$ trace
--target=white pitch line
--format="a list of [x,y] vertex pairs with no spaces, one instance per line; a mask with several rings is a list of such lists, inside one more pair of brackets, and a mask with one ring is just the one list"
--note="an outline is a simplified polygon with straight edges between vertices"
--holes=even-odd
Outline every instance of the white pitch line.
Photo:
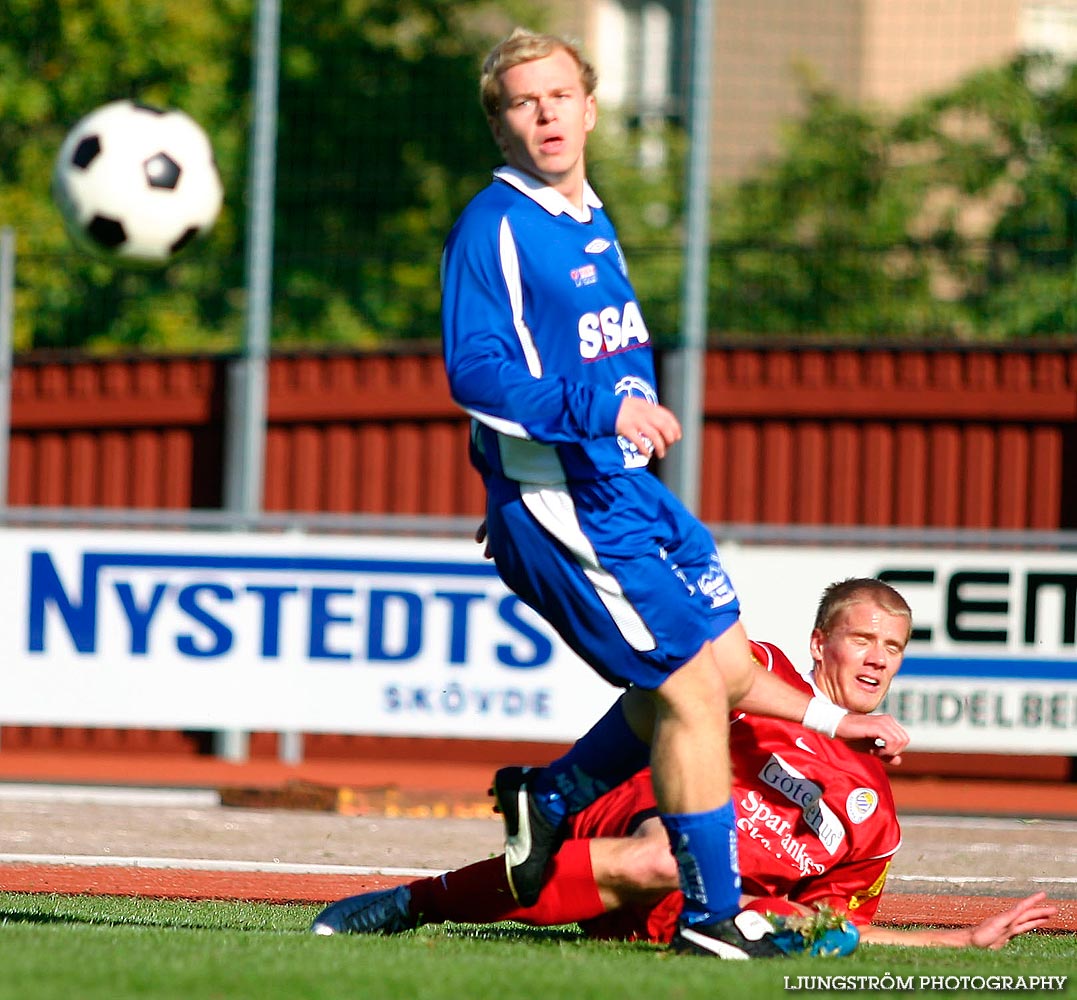
[[209,808],[221,806],[220,794],[212,789],[147,788],[127,786],[56,785],[20,783],[0,783],[0,800],[134,806],[158,806],[188,808]]
[[891,874],[888,879],[895,881],[910,882],[923,882],[945,884],[1004,884],[1022,882],[1052,885],[1077,885],[1077,877],[1066,876],[1046,877],[1029,876],[1021,878],[1009,876],[988,877],[966,876],[950,876],[903,874]]
[[1077,822],[1065,819],[1023,819],[1008,817],[987,817],[914,815],[900,817],[901,827],[907,829],[943,829],[949,831],[956,829],[966,829],[990,831],[1037,830],[1069,830],[1077,828]]
[[[398,877],[411,878],[434,877],[444,873],[443,869],[289,863],[267,861],[129,857],[111,855],[89,856],[84,855],[0,853],[0,864],[54,865],[80,867],[119,867],[158,870],[184,870],[230,872],[256,872],[304,875],[337,875]],[[889,879],[896,882],[923,882],[935,884],[995,884],[1002,885],[1023,882],[1048,885],[1077,885],[1077,877],[1066,876],[1017,878],[1010,876],[946,876],[919,874],[892,874]]]
[[897,881],[918,881],[934,883],[975,884],[985,883],[1002,884],[1018,881],[1018,879],[1008,876],[990,877],[968,876],[939,876],[908,874],[889,875],[890,879]]
[[445,869],[433,869],[287,863],[271,861],[215,860],[206,859],[125,857],[112,855],[94,856],[55,854],[7,854],[0,854],[0,864],[59,865],[86,867],[118,867],[171,870],[192,870],[238,872],[272,872],[284,874],[314,874],[407,877],[414,878],[436,876],[444,873]]

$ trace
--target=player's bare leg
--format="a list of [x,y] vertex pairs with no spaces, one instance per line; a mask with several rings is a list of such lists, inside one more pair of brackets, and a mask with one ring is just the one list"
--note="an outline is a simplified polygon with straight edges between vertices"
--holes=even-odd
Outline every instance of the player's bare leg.
[[728,741],[728,707],[747,690],[751,675],[750,649],[742,627],[737,623],[673,674],[651,695],[655,714],[651,761],[655,796],[676,862],[685,903],[673,946],[677,951],[727,958],[773,957],[783,954],[774,941],[773,928],[758,912],[740,910],[741,883],[736,850],[736,819],[731,798],[731,772]]

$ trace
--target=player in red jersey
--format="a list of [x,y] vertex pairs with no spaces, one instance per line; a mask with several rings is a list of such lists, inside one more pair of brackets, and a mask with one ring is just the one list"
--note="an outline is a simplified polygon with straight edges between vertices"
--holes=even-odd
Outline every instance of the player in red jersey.
[[[847,917],[858,929],[861,940],[912,945],[1000,947],[1015,935],[1042,925],[1056,913],[1040,892],[972,928],[915,931],[872,927],[892,857],[900,846],[900,830],[887,774],[878,756],[797,724],[755,714],[735,713],[729,730],[744,905],[780,915],[811,914],[823,906]],[[648,773],[641,772],[572,818],[569,836],[556,856],[537,904],[522,908],[513,900],[501,856],[407,886],[345,899],[328,908],[313,922],[315,932],[392,932],[441,921],[482,923],[511,920],[542,926],[578,922],[590,936],[668,943],[674,934],[681,906],[676,864],[658,814]],[[787,682],[854,712],[871,712],[879,705],[899,667],[911,629],[911,611],[898,593],[879,580],[857,579],[831,585],[822,596],[810,642],[812,670],[803,675],[775,645],[752,642],[756,663]]]
[[[799,725],[756,715],[736,716],[730,731],[743,895],[767,899],[784,898],[808,907],[825,904],[848,913],[857,925],[868,924],[875,912],[890,860],[900,845],[901,836],[888,778],[878,758]],[[645,780],[638,775],[574,818],[573,836],[595,838],[632,834],[653,843],[658,857],[643,860],[651,882],[662,871],[660,831],[653,830]],[[667,940],[672,930],[674,892],[653,905],[624,905],[596,921],[591,931],[602,936]],[[756,660],[791,683],[810,687],[778,647],[753,641],[752,650]],[[904,621],[892,637],[894,667],[861,664],[884,692],[895,669],[909,629]],[[868,606],[859,604],[848,625],[858,633],[867,629]],[[625,858],[613,863],[626,866]]]

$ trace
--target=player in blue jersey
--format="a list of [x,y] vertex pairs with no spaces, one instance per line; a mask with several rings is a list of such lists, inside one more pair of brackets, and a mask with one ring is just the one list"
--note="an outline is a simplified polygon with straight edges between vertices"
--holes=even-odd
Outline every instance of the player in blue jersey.
[[880,736],[897,753],[908,738],[893,719],[849,715],[824,699],[812,699],[753,665],[737,598],[710,533],[648,469],[682,436],[677,416],[658,402],[651,341],[614,228],[585,174],[585,145],[596,122],[595,71],[574,46],[558,38],[518,29],[487,56],[480,84],[482,103],[505,164],[464,210],[446,241],[442,265],[444,356],[453,398],[472,416],[471,457],[487,489],[486,543],[504,583],[545,618],[580,656],[626,694],[564,757],[541,769],[501,768],[492,789],[506,822],[506,861],[510,884],[520,905],[532,905],[566,829],[566,818],[650,763],[658,807],[676,857],[685,903],[673,944],[679,951],[738,958],[785,954],[773,943],[771,926],[752,911],[741,911],[726,720],[731,704],[848,737]]

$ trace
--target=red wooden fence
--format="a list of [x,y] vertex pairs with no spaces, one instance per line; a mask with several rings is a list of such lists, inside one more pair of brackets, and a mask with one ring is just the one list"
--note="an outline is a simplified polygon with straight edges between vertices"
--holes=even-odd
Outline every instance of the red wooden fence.
[[734,348],[711,351],[707,357],[702,515],[708,521],[814,524],[1056,529],[1077,526],[1077,351],[1056,351],[795,348],[782,350]]
[[[707,355],[701,513],[707,522],[1056,529],[1077,527],[1077,350],[834,348],[714,348]],[[139,357],[19,362],[13,372],[9,504],[23,506],[89,506],[180,509],[220,507],[227,358]],[[479,516],[483,492],[466,459],[466,419],[450,400],[438,354],[426,352],[281,356],[270,361],[265,492],[266,510]]]

